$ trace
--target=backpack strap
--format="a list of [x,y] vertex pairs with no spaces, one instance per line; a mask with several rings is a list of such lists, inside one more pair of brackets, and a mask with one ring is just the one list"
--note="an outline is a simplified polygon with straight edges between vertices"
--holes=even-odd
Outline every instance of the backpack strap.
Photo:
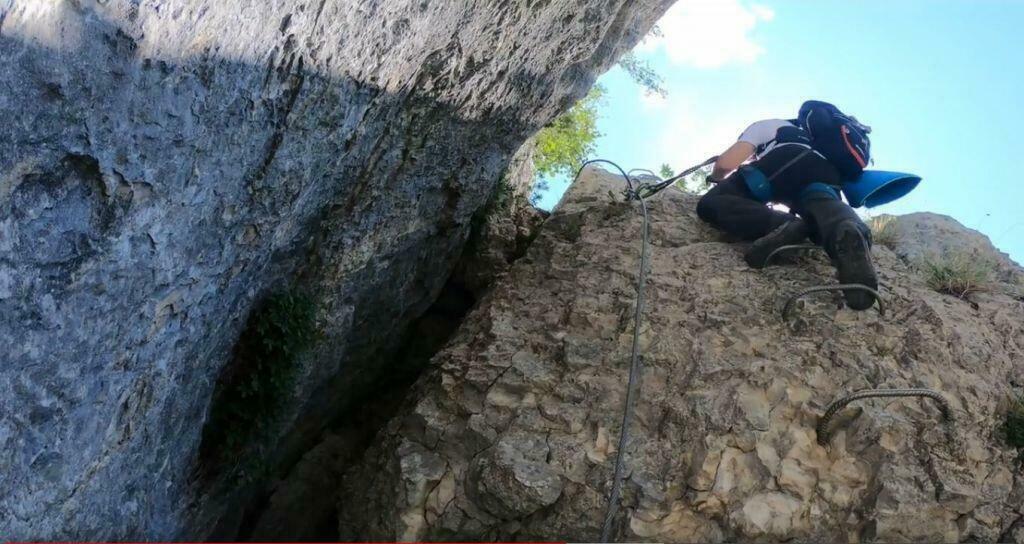
[[741,166],[739,170],[742,174],[743,181],[745,182],[752,195],[758,200],[766,203],[772,200],[773,194],[771,185],[771,181],[805,156],[813,151],[813,149],[807,149],[789,161],[773,174],[768,177],[756,167],[749,165]]
[[792,159],[783,165],[782,167],[767,178],[767,182],[769,183],[777,177],[807,155],[813,152],[813,148],[808,148]]

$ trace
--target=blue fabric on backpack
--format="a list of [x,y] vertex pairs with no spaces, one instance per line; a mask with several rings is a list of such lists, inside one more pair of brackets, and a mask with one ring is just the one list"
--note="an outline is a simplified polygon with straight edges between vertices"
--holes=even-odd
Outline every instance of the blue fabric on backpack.
[[920,177],[912,174],[874,170],[865,170],[857,179],[843,184],[842,190],[851,206],[856,208],[863,206],[870,208],[888,203],[904,196],[913,190],[921,181]]
[[744,165],[739,169],[742,175],[743,179],[753,196],[760,201],[766,203],[772,201],[773,192],[771,186],[763,172],[755,167],[748,165]]

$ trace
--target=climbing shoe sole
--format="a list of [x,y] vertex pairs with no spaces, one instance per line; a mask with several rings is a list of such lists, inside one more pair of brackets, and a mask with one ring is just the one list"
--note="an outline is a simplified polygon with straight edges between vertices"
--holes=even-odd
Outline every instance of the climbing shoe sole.
[[767,258],[774,251],[780,247],[787,245],[797,244],[805,240],[809,234],[806,224],[802,219],[796,218],[785,223],[764,236],[753,242],[752,246],[744,255],[744,259],[751,268],[760,269],[768,265]]
[[[865,238],[856,225],[851,222],[838,225],[835,242],[835,265],[837,269],[839,282],[843,284],[860,284],[877,291],[877,276],[871,260],[870,248]],[[873,306],[875,302],[873,295],[867,292],[858,290],[845,290],[843,295],[849,308],[856,310],[865,310]]]

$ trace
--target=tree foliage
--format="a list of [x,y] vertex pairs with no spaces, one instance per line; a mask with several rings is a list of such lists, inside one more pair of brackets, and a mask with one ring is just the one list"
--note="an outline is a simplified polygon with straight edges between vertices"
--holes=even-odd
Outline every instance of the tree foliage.
[[[598,111],[604,95],[604,88],[596,86],[584,98],[541,130],[536,137],[536,150],[534,156],[535,183],[529,200],[535,204],[549,188],[548,178],[559,175],[572,176],[594,151],[596,139],[601,136],[597,129]],[[649,63],[636,57],[633,53],[627,53],[620,59],[618,64],[634,82],[641,86],[649,94],[667,96],[662,77],[650,67]],[[658,30],[652,30],[652,35],[658,35]]]
[[701,169],[688,176],[685,179],[688,189],[698,194],[702,194],[708,191],[711,187],[711,182],[709,181],[710,173],[708,169]]
[[635,82],[643,88],[647,94],[653,94],[663,97],[667,97],[667,91],[664,87],[664,82],[662,76],[653,69],[647,61],[639,59],[634,53],[630,52],[621,57],[618,64]]
[[540,131],[537,136],[537,145],[534,157],[534,164],[536,175],[542,178],[562,174],[572,176],[593,151],[596,139],[601,135],[597,129],[598,108],[601,103],[604,91],[600,86],[595,86],[590,93],[576,104],[568,111],[558,117]]
[[[684,191],[696,194],[702,194],[706,192],[711,188],[711,184],[708,180],[710,173],[708,168],[702,168],[687,175],[676,181],[675,184],[678,188]],[[663,164],[660,169],[660,173],[663,179],[674,177],[674,170],[667,164]]]

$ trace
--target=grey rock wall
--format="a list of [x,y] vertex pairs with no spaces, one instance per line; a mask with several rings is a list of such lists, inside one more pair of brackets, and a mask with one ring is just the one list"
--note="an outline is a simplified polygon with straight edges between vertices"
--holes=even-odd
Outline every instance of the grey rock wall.
[[484,204],[510,156],[530,134],[584,93],[596,76],[642,36],[671,0],[487,0],[0,0],[0,504],[0,534],[13,539],[145,539],[201,536],[218,521],[220,506],[189,478],[214,382],[254,301],[276,286],[296,283],[316,294],[322,341],[307,357],[283,422],[279,451],[298,450],[345,397],[345,392],[377,372],[373,355],[432,301],[465,241],[471,216]]
[[[935,292],[899,255],[881,245],[873,248],[888,312],[853,312],[829,295],[806,296],[789,322],[779,316],[785,298],[809,286],[835,283],[835,270],[820,251],[759,271],[748,268],[741,258],[746,245],[730,243],[695,217],[696,196],[669,189],[650,199],[651,245],[644,320],[639,335],[644,371],[627,449],[616,451],[629,367],[641,230],[638,203],[613,202],[608,193],[621,194],[621,178],[592,168],[571,188],[527,252],[472,313],[416,386],[406,408],[389,422],[359,465],[348,467],[339,501],[342,539],[594,541],[599,537],[617,455],[625,455],[622,508],[615,520],[614,541],[695,542],[1024,542],[1024,473],[1018,453],[1000,435],[1007,400],[1024,392],[1024,302],[997,289],[977,295],[972,303]],[[828,403],[859,389],[929,387],[950,401],[955,422],[946,425],[932,401],[917,399],[861,400],[837,414],[829,446],[818,445],[815,426]]]
[[926,260],[940,260],[958,257],[966,257],[988,264],[992,268],[994,279],[1011,285],[1018,284],[1024,286],[1024,276],[1020,267],[1010,259],[1008,255],[998,250],[986,236],[979,232],[962,225],[954,219],[944,215],[927,212],[920,212],[899,216],[882,216],[875,220],[883,222],[892,221],[888,226],[893,230],[892,243],[895,252],[911,264],[919,264]]

